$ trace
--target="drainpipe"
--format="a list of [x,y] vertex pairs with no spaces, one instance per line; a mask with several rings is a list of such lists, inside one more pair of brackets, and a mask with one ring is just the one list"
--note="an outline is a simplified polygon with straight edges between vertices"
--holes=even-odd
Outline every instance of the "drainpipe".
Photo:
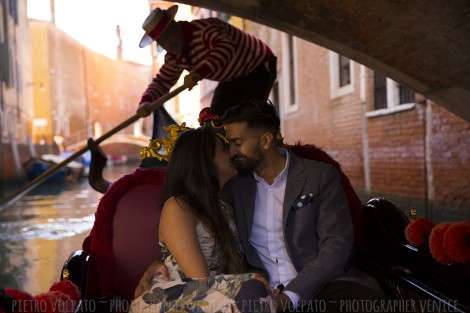
[[[0,76],[0,110],[2,114],[0,114],[0,197],[3,197],[4,193],[4,182],[5,184],[4,170],[5,166],[4,165],[4,153],[3,134],[3,128],[4,126],[2,125],[5,112],[4,111],[4,103],[3,86],[3,82]],[[1,63],[0,65],[0,72],[1,70]]]
[[360,64],[360,94],[362,125],[362,132],[363,154],[363,166],[364,170],[365,190],[368,196],[371,192],[370,164],[369,152],[368,137],[367,121],[366,112],[366,79],[365,66]]
[[424,205],[425,213],[426,218],[432,218],[430,210],[434,199],[434,186],[433,179],[432,156],[432,105],[430,100],[426,99],[425,102],[425,140],[425,147],[424,145],[425,153],[425,201]]

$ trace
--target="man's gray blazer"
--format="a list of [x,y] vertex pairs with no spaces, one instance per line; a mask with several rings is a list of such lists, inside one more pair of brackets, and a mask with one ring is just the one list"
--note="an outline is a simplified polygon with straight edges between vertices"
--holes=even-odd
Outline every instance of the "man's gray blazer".
[[[285,288],[296,293],[304,300],[313,299],[325,284],[334,279],[344,279],[356,281],[352,272],[358,272],[351,269],[353,250],[353,229],[347,199],[340,182],[339,172],[331,165],[325,163],[300,158],[290,152],[290,161],[283,208],[283,228],[287,251],[298,273],[297,277],[290,282]],[[256,272],[269,277],[255,249],[249,242],[253,222],[256,191],[256,181],[252,175],[246,176],[238,176],[228,183],[223,193],[225,200],[233,206],[235,219],[249,272]],[[303,201],[301,208],[297,205],[299,201]]]

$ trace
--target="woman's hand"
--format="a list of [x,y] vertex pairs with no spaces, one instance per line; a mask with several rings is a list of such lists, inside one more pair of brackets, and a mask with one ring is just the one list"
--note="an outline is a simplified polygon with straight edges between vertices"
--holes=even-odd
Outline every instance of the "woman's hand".
[[281,291],[279,290],[281,289],[275,288],[268,288],[271,293],[271,297],[274,299],[279,295]]
[[135,290],[135,298],[137,298],[145,292],[149,290],[152,280],[155,276],[160,275],[162,279],[169,281],[170,279],[166,266],[159,260],[152,263],[147,270],[143,275],[139,282],[138,286]]

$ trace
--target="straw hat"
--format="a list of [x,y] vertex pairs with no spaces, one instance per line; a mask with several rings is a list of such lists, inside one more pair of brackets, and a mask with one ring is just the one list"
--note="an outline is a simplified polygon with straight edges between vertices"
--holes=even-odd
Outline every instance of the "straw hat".
[[144,47],[150,44],[155,40],[163,33],[173,20],[178,10],[178,6],[174,5],[167,10],[163,10],[159,8],[154,9],[145,20],[142,26],[145,32],[145,33],[140,42],[138,47]]

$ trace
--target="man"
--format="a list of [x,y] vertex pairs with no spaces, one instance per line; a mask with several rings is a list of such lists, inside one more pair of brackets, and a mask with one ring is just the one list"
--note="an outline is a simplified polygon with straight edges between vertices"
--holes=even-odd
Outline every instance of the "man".
[[240,175],[229,183],[224,191],[225,199],[234,207],[235,219],[249,272],[257,272],[269,278],[271,287],[277,287],[279,294],[275,299],[278,311],[287,311],[295,308],[307,311],[322,310],[319,300],[323,300],[329,311],[347,311],[340,307],[341,300],[356,299],[384,299],[380,289],[372,278],[358,271],[352,266],[353,258],[353,229],[347,200],[340,182],[339,172],[332,166],[325,163],[300,158],[284,149],[278,147],[276,137],[280,126],[280,122],[273,106],[265,101],[246,101],[228,110],[222,118],[226,133],[231,158]]
[[[175,4],[167,10],[157,8],[152,11],[143,24],[145,34],[140,43],[140,47],[144,47],[155,41],[166,51],[165,62],[142,96],[140,105],[155,101],[169,92],[170,88],[175,84],[184,70],[190,71],[185,77],[185,85],[194,86],[200,79],[208,79],[220,82],[214,92],[211,107],[212,113],[221,116],[227,108],[247,99],[255,99],[266,100],[276,77],[276,58],[271,50],[267,45],[257,38],[216,18],[199,19],[190,22],[184,21],[173,21],[178,8]],[[156,130],[154,122],[154,136]]]

